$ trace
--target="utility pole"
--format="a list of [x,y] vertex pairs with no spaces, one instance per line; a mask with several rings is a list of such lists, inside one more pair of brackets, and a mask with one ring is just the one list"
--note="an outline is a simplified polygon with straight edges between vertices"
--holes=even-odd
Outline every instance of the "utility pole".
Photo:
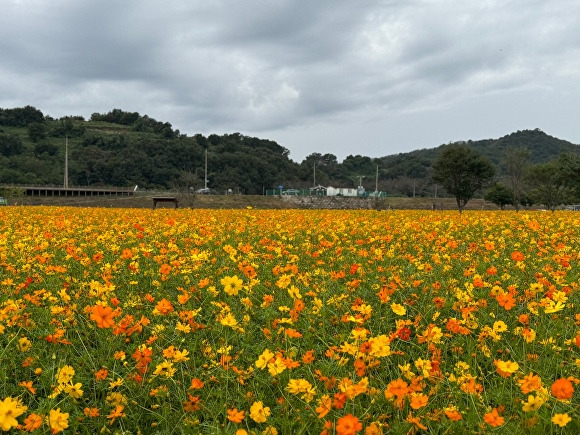
[[378,192],[378,174],[379,166],[377,163],[376,168],[376,172],[375,189],[375,196],[377,196]]
[[316,187],[316,164],[314,161],[313,168],[313,176],[314,178],[313,177],[314,182],[313,187]]
[[205,166],[204,183],[204,189],[207,190],[207,181],[208,183],[207,174],[207,147],[205,150]]
[[68,135],[66,135],[65,140],[65,158],[64,177],[64,188],[68,190]]

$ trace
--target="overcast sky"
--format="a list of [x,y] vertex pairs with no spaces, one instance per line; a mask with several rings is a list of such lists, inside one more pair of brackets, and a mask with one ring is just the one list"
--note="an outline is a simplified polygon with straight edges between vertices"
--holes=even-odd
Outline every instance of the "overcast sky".
[[93,112],[104,113],[117,108],[168,122],[187,135],[236,133],[274,140],[290,150],[290,158],[298,162],[313,152],[335,154],[340,161],[349,155],[384,156],[460,140],[497,138],[518,130],[538,128],[553,136],[580,144],[580,1],[574,0],[213,0],[0,0],[0,108],[34,106],[50,116],[81,115],[88,119]]

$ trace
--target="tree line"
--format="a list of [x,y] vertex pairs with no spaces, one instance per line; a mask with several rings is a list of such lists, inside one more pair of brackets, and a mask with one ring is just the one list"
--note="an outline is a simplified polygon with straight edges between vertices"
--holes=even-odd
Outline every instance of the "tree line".
[[484,192],[484,199],[492,202],[502,209],[507,205],[513,205],[517,212],[521,206],[530,206],[534,204],[541,204],[553,211],[561,204],[567,204],[580,201],[580,154],[571,152],[562,154],[557,158],[544,163],[531,164],[531,153],[526,147],[513,147],[506,150],[500,163],[501,174],[498,178],[496,166],[486,157],[464,144],[453,144],[441,149],[433,165],[433,180],[443,186],[449,194],[455,197],[459,211],[462,212],[467,202],[479,192]]
[[[67,116],[55,119],[30,106],[0,110],[0,183],[60,185],[63,181],[65,140],[69,145],[69,185],[114,186],[139,186],[153,189],[198,188],[206,186],[205,167],[206,156],[208,163],[207,186],[216,193],[230,191],[248,194],[261,194],[282,185],[288,188],[307,189],[315,184],[337,187],[358,187],[360,183],[368,191],[374,191],[377,181],[379,190],[394,196],[419,196],[428,197],[460,194],[457,205],[461,209],[472,196],[485,197],[502,207],[511,204],[517,208],[535,203],[551,208],[561,204],[580,201],[578,185],[578,146],[550,136],[538,129],[519,131],[501,138],[441,145],[437,147],[375,158],[357,154],[349,155],[340,162],[334,154],[313,152],[300,162],[292,161],[288,149],[271,140],[245,136],[239,133],[187,136],[168,123],[156,120],[146,115],[114,109],[106,113],[93,113],[89,119],[78,116]],[[471,178],[454,186],[447,182],[452,173],[445,175],[443,162],[452,161],[448,153],[466,150],[485,160],[493,170],[483,172],[476,178],[472,169],[468,172]],[[463,163],[476,159],[472,156],[462,156],[465,161],[456,161],[455,168],[461,168]]]

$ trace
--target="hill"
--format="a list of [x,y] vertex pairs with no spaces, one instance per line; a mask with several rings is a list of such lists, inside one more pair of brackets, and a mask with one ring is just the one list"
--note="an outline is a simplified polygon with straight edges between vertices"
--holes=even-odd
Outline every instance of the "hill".
[[[214,192],[221,193],[230,189],[235,193],[262,194],[281,185],[300,189],[311,187],[313,183],[338,187],[356,187],[361,182],[369,191],[374,191],[377,165],[379,169],[378,189],[394,195],[413,196],[433,196],[436,187],[430,178],[432,163],[443,146],[376,158],[358,155],[350,155],[340,163],[333,154],[321,154],[314,152],[299,163],[289,159],[289,150],[270,140],[245,136],[238,133],[187,136],[174,129],[170,123],[158,121],[145,115],[116,109],[104,114],[94,113],[88,121],[78,115],[55,119],[31,106],[22,108],[0,109],[0,183],[19,184],[62,185],[64,178],[65,145],[68,144],[69,185],[86,186],[140,186],[150,189],[179,189],[200,188],[206,185],[205,163],[207,158],[207,184]],[[515,147],[528,148],[533,163],[545,162],[556,158],[564,152],[580,152],[580,146],[553,137],[538,129],[515,132],[500,138],[464,142],[488,157],[501,170],[500,162],[507,149]]]

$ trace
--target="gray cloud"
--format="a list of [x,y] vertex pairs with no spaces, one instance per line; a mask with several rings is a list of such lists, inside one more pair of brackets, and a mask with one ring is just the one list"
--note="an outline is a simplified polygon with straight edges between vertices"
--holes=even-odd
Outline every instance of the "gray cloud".
[[[571,114],[573,98],[580,86],[580,5],[575,0],[547,1],[440,0],[334,1],[279,0],[145,1],[0,0],[0,108],[31,104],[53,116],[101,112],[117,108],[139,112],[169,122],[187,134],[241,132],[280,141],[297,161],[313,151],[334,152],[340,159],[353,152],[379,156],[454,140],[504,135],[516,129],[537,127],[576,143],[580,142]],[[352,147],[353,142],[365,143],[365,147]]]

